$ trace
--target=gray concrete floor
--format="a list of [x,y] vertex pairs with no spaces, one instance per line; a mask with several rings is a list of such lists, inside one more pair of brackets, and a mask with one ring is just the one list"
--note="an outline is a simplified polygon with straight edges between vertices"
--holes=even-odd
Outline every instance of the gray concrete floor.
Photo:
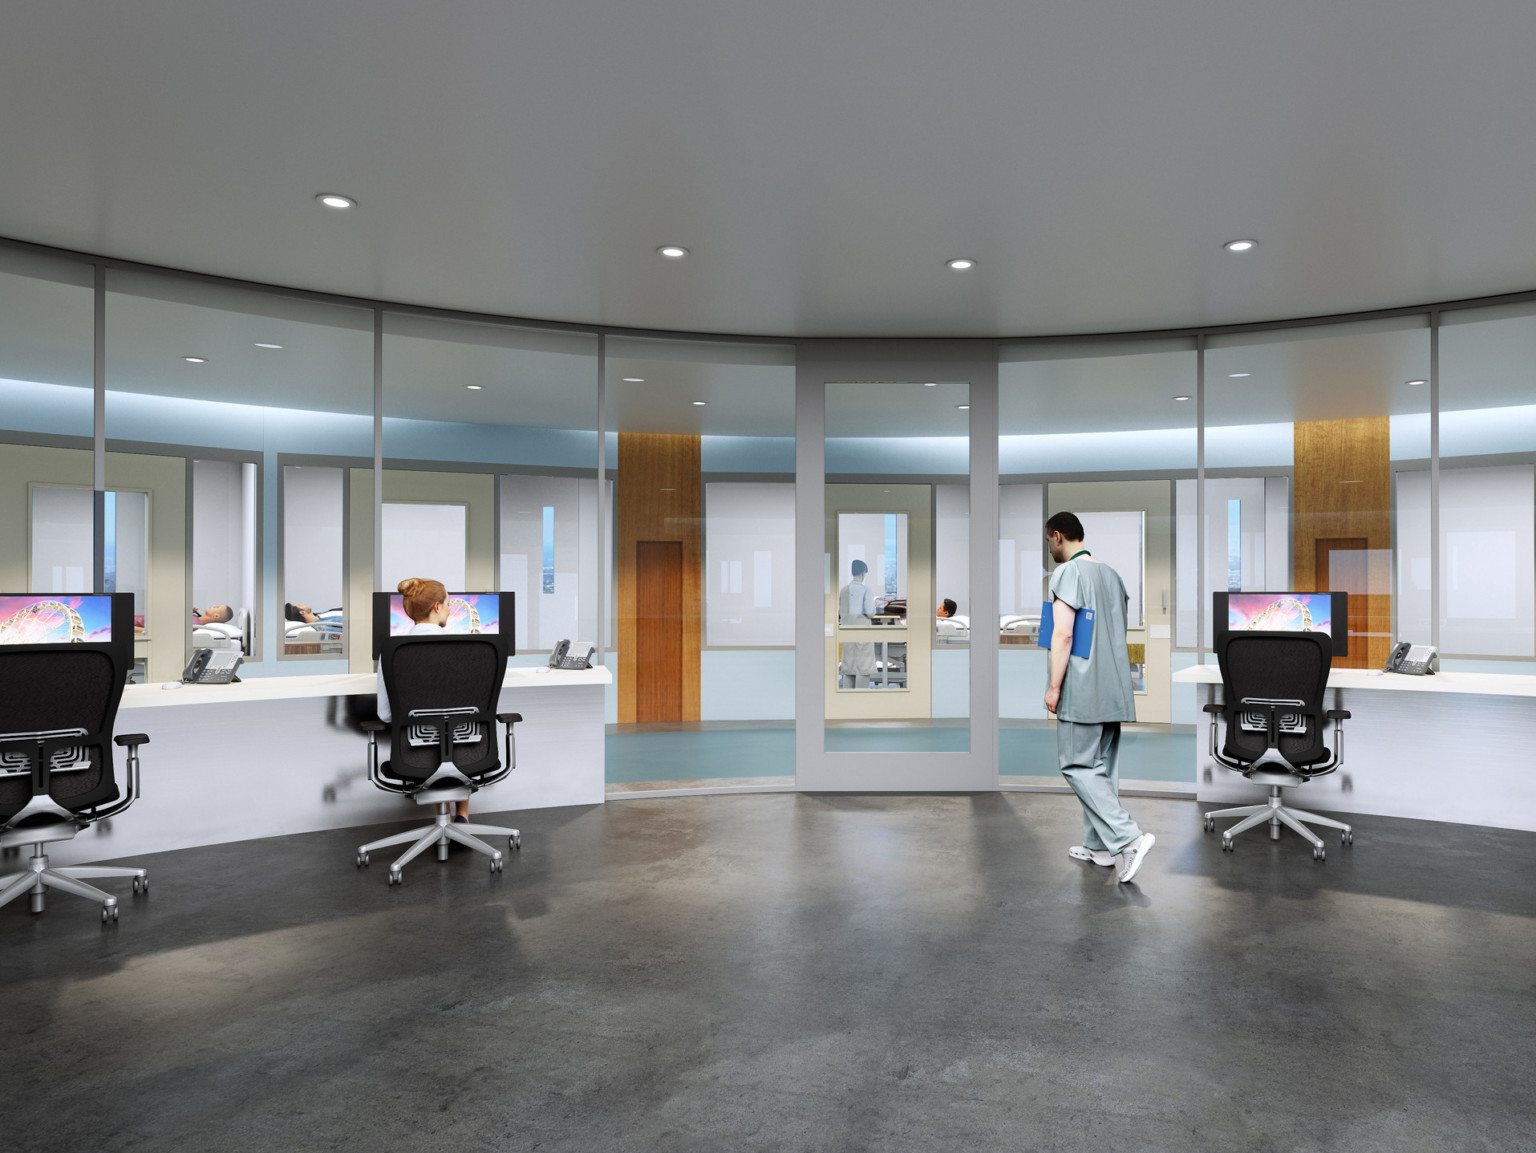
[[1375,1151],[1532,1149],[1536,1113],[1536,835],[1379,818],[1359,820],[1356,845],[1316,865],[1301,840],[1246,837],[1226,856],[1187,801],[1137,799],[1129,807],[1160,842],[1135,886],[1064,856],[1080,829],[1073,798],[1039,795],[850,797],[782,794],[638,800],[517,815],[525,847],[499,878],[467,851],[410,866],[403,889],[389,890],[382,860],[356,871],[352,847],[372,830],[314,834],[143,857],[154,878],[148,898],[128,899],[116,930],[102,930],[91,905],[61,896],[38,918],[17,904],[0,911],[0,1006],[5,1039],[0,1118],[8,1148],[37,1150],[1115,1150]]

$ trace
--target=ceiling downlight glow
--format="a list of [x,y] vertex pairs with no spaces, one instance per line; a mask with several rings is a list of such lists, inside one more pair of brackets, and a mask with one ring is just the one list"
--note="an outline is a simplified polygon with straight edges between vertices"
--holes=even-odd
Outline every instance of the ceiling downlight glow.
[[199,356],[189,356],[182,356],[183,361],[192,364],[203,364],[207,363],[207,358]]
[[697,407],[701,407],[706,406],[707,402],[702,400],[696,400],[691,402],[693,406]]
[[1225,251],[1236,253],[1240,253],[1250,251],[1256,248],[1259,243],[1253,239],[1236,239],[1224,243],[1222,246]]
[[324,206],[330,209],[340,211],[351,209],[357,205],[357,200],[344,195],[333,193],[317,194],[316,199]]
[[969,258],[954,258],[946,261],[946,266],[950,269],[956,271],[964,271],[972,269],[976,266],[977,262],[973,259]]
[[1172,399],[1177,402],[1187,402],[1192,398],[1188,395],[1175,395]]
[[628,383],[643,383],[646,378],[632,377],[623,377],[621,381]]
[[477,391],[483,389],[483,386],[471,384],[472,385],[466,385],[467,390],[473,390]]
[[256,342],[254,346],[261,349],[280,350],[285,347],[280,344],[265,342]]
[[668,259],[677,260],[684,258],[689,254],[689,250],[685,247],[674,245],[666,245],[660,247],[656,250],[658,254]]
[[1244,372],[1228,373],[1229,379],[1237,379],[1250,377],[1252,373]]
[[1405,382],[1409,386],[1418,386],[1426,384],[1428,381],[1421,379],[1416,379]]

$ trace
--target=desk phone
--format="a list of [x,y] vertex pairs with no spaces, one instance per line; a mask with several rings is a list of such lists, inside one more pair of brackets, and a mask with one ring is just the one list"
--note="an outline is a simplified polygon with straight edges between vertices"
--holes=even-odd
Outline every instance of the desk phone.
[[238,649],[226,649],[196,648],[183,673],[182,681],[188,683],[211,684],[228,684],[236,679],[235,675],[243,660],[242,655]]
[[573,642],[569,640],[561,640],[556,644],[548,662],[550,668],[562,670],[583,670],[591,667],[591,658],[595,651],[595,645],[589,642]]
[[1432,675],[1438,671],[1438,652],[1433,645],[1416,645],[1405,641],[1397,645],[1384,667],[1383,672],[1413,675]]

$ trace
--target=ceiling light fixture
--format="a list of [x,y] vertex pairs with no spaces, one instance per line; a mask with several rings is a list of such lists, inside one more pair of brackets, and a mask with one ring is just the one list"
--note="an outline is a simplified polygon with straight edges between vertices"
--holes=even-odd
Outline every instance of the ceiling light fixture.
[[625,377],[621,378],[623,382],[632,383],[643,383],[645,378],[633,377]]
[[264,342],[256,342],[254,347],[265,349],[276,350],[280,350],[284,347],[280,344]]
[[700,407],[706,406],[707,402],[702,400],[696,400],[691,402],[693,406]]
[[1257,247],[1258,242],[1253,239],[1236,239],[1224,243],[1222,246],[1224,250],[1235,253],[1240,253],[1250,251]]
[[1178,402],[1187,402],[1192,398],[1188,395],[1175,395],[1172,399]]
[[483,386],[470,384],[465,387],[469,390],[482,390]]
[[925,382],[924,387],[932,388],[937,387],[937,382]]
[[1245,372],[1238,372],[1234,373],[1229,373],[1228,376],[1231,379],[1246,378],[1251,376],[1251,373]]
[[1427,383],[1427,381],[1422,379],[1417,379],[1413,380],[1410,380],[1405,383],[1410,386],[1419,386]]
[[689,254],[689,250],[685,247],[674,245],[667,245],[659,247],[656,251],[665,258],[676,260],[684,258]]
[[317,194],[316,198],[323,206],[335,210],[346,210],[357,206],[357,201],[344,195],[332,193]]
[[182,359],[186,362],[192,364],[202,364],[207,363],[207,358],[198,356],[183,356]]
[[968,258],[954,258],[947,261],[946,265],[949,269],[957,271],[964,271],[969,270],[975,267],[977,263],[974,259]]
[[969,404],[960,404],[955,407],[959,410],[969,410],[970,406]]

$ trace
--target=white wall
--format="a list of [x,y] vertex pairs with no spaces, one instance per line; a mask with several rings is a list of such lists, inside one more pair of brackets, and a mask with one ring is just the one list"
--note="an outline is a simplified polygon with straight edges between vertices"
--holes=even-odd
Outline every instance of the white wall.
[[283,594],[286,601],[307,604],[320,612],[343,604],[344,570],[344,544],[343,474],[341,468],[317,466],[285,466],[283,478]]
[[705,646],[794,646],[794,484],[787,482],[712,482],[705,485]]
[[[969,529],[969,486],[961,484],[941,484],[935,486],[935,540],[934,595],[935,607],[944,597],[956,601],[958,615],[970,616]],[[913,606],[908,612],[914,616],[918,610]],[[935,712],[934,716],[955,714]]]
[[246,594],[253,583],[253,574],[247,574],[246,565],[253,556],[253,542],[247,540],[246,519],[247,492],[243,473],[254,466],[223,460],[194,460],[192,464],[193,509],[192,518],[193,604],[202,610],[211,604],[228,604],[236,608],[254,608]]
[[429,557],[431,573],[450,591],[468,591],[466,570],[468,557],[467,524],[467,505],[448,503],[386,501],[383,505],[380,589],[394,590],[402,580],[421,576],[424,563]]

